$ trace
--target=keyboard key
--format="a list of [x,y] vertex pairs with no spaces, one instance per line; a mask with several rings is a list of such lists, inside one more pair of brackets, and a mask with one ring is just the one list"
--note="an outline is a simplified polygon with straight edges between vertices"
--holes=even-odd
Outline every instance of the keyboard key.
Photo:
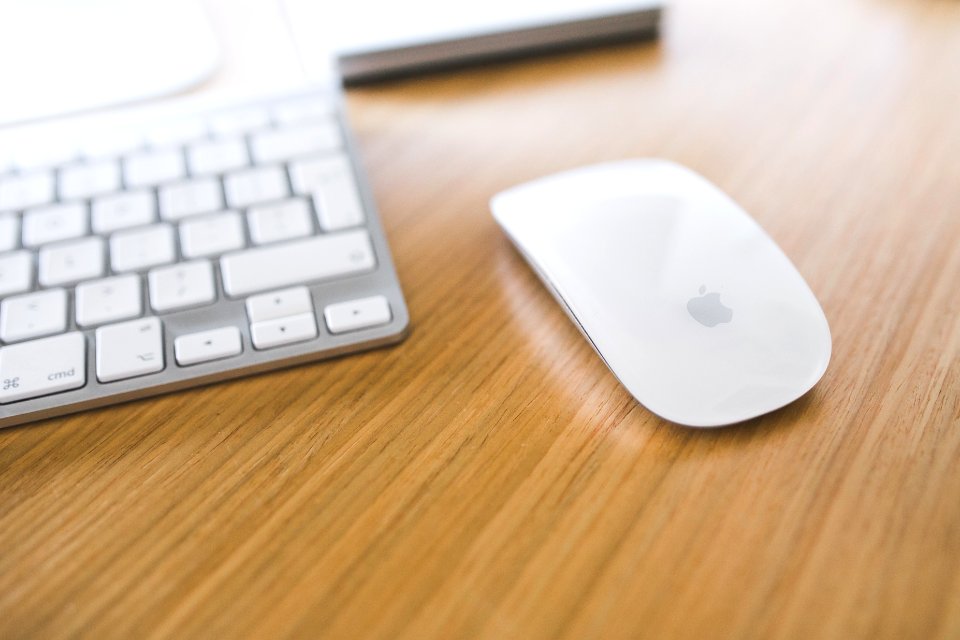
[[93,131],[85,132],[85,139],[81,140],[79,144],[80,153],[84,158],[91,159],[114,157],[132,152],[144,147],[144,137],[141,131],[134,128],[112,127],[97,127]]
[[71,140],[70,134],[62,129],[52,136],[33,136],[26,138],[22,138],[13,142],[14,151],[13,158],[15,166],[23,171],[52,167],[77,160],[78,148],[75,140]]
[[221,258],[221,269],[225,291],[229,295],[235,297],[312,281],[361,273],[374,270],[376,262],[367,230],[361,229],[300,240],[228,254]]
[[324,316],[327,327],[331,333],[335,334],[362,329],[389,323],[392,317],[389,304],[385,296],[380,295],[329,305],[324,309]]
[[254,323],[313,312],[313,307],[310,292],[306,287],[300,286],[249,297],[246,302],[246,309],[248,317],[250,323]]
[[0,255],[0,296],[5,296],[26,291],[31,288],[33,281],[33,254],[28,251],[17,251]]
[[152,317],[101,327],[96,330],[96,365],[97,377],[100,382],[110,382],[160,372],[164,367],[162,326],[159,318]]
[[148,276],[150,299],[152,308],[158,312],[164,312],[212,303],[216,298],[212,265],[208,260],[199,260],[151,270]]
[[20,210],[25,208],[49,203],[54,200],[54,178],[51,171],[36,171],[25,174],[0,176],[0,210]]
[[59,192],[61,199],[82,199],[119,190],[121,185],[119,164],[114,160],[103,160],[101,161],[72,165],[63,168],[60,172]]
[[207,125],[202,119],[190,117],[154,125],[148,132],[146,136],[147,142],[154,147],[160,147],[178,145],[205,137],[207,133]]
[[242,351],[242,342],[240,332],[235,326],[227,326],[221,328],[184,335],[176,338],[174,345],[175,356],[177,363],[182,367],[239,355]]
[[196,142],[188,149],[187,156],[191,175],[198,176],[216,174],[220,174],[233,170],[242,168],[249,165],[249,158],[246,145],[241,138]]
[[18,215],[11,213],[0,213],[0,252],[9,251],[16,248],[19,244],[20,226]]
[[161,223],[144,227],[116,232],[110,238],[110,249],[112,270],[119,273],[143,269],[175,261],[174,233],[171,224]]
[[209,213],[217,211],[223,208],[222,194],[219,180],[212,178],[205,178],[160,187],[159,194],[160,211],[162,219],[169,220],[178,220],[182,218],[203,213]]
[[4,139],[0,137],[0,180],[2,180],[3,173],[12,172],[16,166],[15,164],[16,150],[12,147],[6,144]]
[[340,152],[336,154],[325,154],[297,160],[290,163],[290,175],[293,192],[298,195],[310,196],[316,191],[323,188],[333,179],[337,179],[345,173],[352,178],[352,171],[348,157]]
[[186,220],[179,225],[180,241],[182,254],[187,259],[219,255],[226,252],[243,248],[245,244],[242,216],[234,211],[228,211],[223,213],[193,218]]
[[140,276],[132,274],[120,276],[116,276],[83,283],[76,287],[76,321],[79,326],[85,327],[138,317],[142,313]]
[[228,205],[235,208],[245,208],[251,205],[281,199],[288,195],[287,178],[282,168],[274,166],[241,171],[224,177],[224,184]]
[[104,240],[99,237],[88,237],[81,240],[45,246],[40,251],[38,261],[38,279],[41,286],[47,287],[74,283],[104,275]]
[[346,156],[336,155],[295,162],[291,166],[291,178],[295,193],[313,195],[319,226],[326,231],[333,231],[363,224],[365,217],[363,208],[350,164]]
[[272,204],[250,208],[247,214],[251,239],[255,244],[265,244],[310,235],[313,229],[309,207],[303,199],[292,199]]
[[251,136],[251,150],[254,161],[258,163],[269,163],[288,160],[310,154],[336,151],[341,148],[343,142],[337,122],[331,119],[323,122],[274,130],[262,131]]
[[92,226],[94,233],[105,234],[122,229],[149,224],[155,220],[155,212],[156,206],[155,197],[150,190],[127,192],[95,199],[92,204]]
[[312,339],[318,336],[314,313],[310,312],[285,318],[254,323],[250,327],[252,341],[256,349],[267,349]]
[[178,149],[168,149],[164,150],[138,152],[127,157],[124,163],[124,178],[127,186],[133,188],[147,186],[154,186],[165,182],[169,182],[184,178],[186,174],[185,162],[182,152]]
[[23,217],[23,246],[28,247],[36,247],[43,244],[82,236],[88,233],[86,205],[79,203],[71,204],[63,204],[28,210]]
[[299,98],[283,102],[273,108],[274,119],[280,124],[296,124],[318,120],[326,120],[332,118],[335,108],[334,103],[329,99],[309,97],[310,98]]
[[328,232],[362,225],[365,221],[364,211],[360,201],[356,186],[350,176],[344,175],[333,180],[325,187],[316,191],[313,197],[318,223],[323,230]]
[[65,331],[67,318],[67,299],[66,290],[58,288],[6,298],[0,304],[0,339],[4,342],[15,342]]
[[270,115],[265,109],[257,107],[249,108],[237,109],[214,114],[210,119],[210,129],[215,135],[222,136],[241,134],[270,126]]
[[66,334],[0,348],[0,403],[4,404],[82,387],[86,382],[86,349],[83,333],[71,332]]

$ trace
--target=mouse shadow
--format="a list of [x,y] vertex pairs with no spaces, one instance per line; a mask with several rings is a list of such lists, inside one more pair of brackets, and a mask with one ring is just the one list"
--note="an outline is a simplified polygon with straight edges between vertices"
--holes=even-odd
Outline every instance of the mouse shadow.
[[719,427],[707,428],[691,428],[666,420],[661,420],[666,428],[688,440],[696,440],[700,442],[731,443],[751,441],[775,435],[780,435],[789,430],[803,429],[819,425],[823,416],[817,409],[823,403],[822,394],[817,388],[813,388],[798,399],[780,408],[766,414],[741,422]]

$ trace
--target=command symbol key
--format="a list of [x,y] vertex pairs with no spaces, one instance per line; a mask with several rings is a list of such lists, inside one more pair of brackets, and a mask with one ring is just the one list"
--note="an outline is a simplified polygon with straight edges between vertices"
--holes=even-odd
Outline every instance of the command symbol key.
[[82,387],[86,381],[86,354],[84,336],[77,331],[4,347],[0,351],[0,405]]

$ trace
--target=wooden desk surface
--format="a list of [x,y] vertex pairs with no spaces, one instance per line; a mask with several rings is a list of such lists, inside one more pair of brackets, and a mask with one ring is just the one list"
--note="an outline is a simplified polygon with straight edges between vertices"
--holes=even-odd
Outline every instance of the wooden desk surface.
[[[960,629],[960,4],[946,0],[680,1],[669,14],[661,43],[617,47],[351,91],[349,105],[414,319],[413,334],[398,347],[0,432],[0,637],[87,637],[666,638],[958,638]],[[665,424],[637,405],[615,381],[491,220],[486,203],[494,192],[529,178],[585,163],[634,156],[664,156],[692,166],[740,201],[785,249],[821,299],[834,333],[834,359],[821,384],[793,406],[735,428],[699,432]]]

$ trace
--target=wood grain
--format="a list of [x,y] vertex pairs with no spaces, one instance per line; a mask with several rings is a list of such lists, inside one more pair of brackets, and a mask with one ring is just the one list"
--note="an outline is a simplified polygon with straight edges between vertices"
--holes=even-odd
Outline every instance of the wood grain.
[[[960,638],[960,68],[960,4],[944,0],[679,1],[670,9],[660,43],[620,46],[350,91],[350,110],[412,312],[413,334],[398,347],[0,432],[0,637],[187,638]],[[615,381],[492,222],[486,202],[498,190],[540,175],[594,161],[657,155],[690,165],[739,200],[790,255],[824,305],[834,335],[834,361],[810,395],[772,415],[723,431],[688,430],[662,422],[634,402]]]

